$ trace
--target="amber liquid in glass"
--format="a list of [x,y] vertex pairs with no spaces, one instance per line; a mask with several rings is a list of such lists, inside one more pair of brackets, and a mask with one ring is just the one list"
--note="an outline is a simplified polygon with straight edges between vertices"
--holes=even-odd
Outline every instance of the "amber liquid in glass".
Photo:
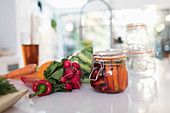
[[38,65],[39,51],[39,45],[35,44],[30,44],[32,45],[22,45],[22,51],[23,55],[24,63],[25,66],[29,64],[32,64],[33,63]]

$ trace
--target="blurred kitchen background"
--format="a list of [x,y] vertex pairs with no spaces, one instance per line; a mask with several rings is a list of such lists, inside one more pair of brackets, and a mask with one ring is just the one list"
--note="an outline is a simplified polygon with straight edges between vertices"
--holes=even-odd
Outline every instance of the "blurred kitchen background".
[[[132,24],[140,23],[146,25],[145,32],[146,38],[146,42],[148,47],[154,49],[156,57],[161,60],[170,58],[170,13],[170,0],[95,0],[91,1],[85,0],[0,0],[0,68],[0,74],[4,73],[11,70],[15,69],[24,65],[23,63],[21,47],[21,36],[24,35],[30,36],[31,28],[31,13],[33,16],[33,37],[38,39],[39,43],[39,65],[49,60],[59,60],[70,55],[79,50],[89,45],[93,45],[94,50],[98,50],[107,49],[111,47],[118,48],[123,48],[127,45],[125,44],[127,35],[129,35],[126,30],[128,29],[127,25]],[[112,25],[110,26],[111,21]]]

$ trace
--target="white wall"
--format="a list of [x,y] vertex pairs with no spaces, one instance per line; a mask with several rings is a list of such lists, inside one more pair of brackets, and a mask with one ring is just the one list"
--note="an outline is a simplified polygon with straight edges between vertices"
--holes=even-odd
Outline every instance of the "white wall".
[[21,33],[28,33],[29,35],[30,31],[30,19],[31,21],[30,13],[32,0],[14,0],[15,2],[15,7],[16,23],[16,37],[17,43],[16,41],[17,45],[17,52],[18,54],[20,67],[24,66],[22,55],[21,44],[21,39],[20,41],[21,35]]
[[[33,25],[34,23],[33,30],[33,37],[35,38],[39,38],[39,65],[49,60],[53,60],[57,57],[56,54],[56,48],[57,50],[56,43],[56,38],[57,38],[56,34],[51,27],[51,19],[56,10],[52,7],[49,5],[42,2],[43,9],[43,13],[40,13],[35,5],[37,0],[15,0],[16,11],[16,15],[17,21],[16,20],[17,25],[16,30],[17,28],[17,36],[18,54],[20,58],[20,67],[24,66],[23,65],[23,61],[21,47],[20,41],[21,35],[21,33],[25,33],[29,35],[30,35],[30,29],[31,23],[30,25],[31,19],[31,11],[33,14]],[[34,5],[34,9],[33,7]]]
[[15,6],[15,1],[13,0],[0,0],[0,48],[7,48],[13,51],[15,55],[17,54],[17,50],[16,35],[16,23]]

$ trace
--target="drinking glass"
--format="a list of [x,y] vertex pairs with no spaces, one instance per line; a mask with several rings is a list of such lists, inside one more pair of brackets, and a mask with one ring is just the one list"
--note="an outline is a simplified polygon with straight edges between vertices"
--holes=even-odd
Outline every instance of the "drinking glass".
[[29,64],[33,64],[33,63],[37,65],[38,65],[39,57],[39,46],[38,41],[37,39],[32,37],[25,33],[22,33],[21,36],[21,40],[22,52],[24,63],[25,66]]

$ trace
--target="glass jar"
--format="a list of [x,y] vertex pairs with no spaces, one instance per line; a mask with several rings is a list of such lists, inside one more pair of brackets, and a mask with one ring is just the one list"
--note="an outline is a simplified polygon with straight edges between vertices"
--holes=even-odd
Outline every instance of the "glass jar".
[[132,48],[130,47],[136,45],[141,46],[145,46],[149,44],[149,40],[147,32],[147,26],[144,24],[128,24],[126,27],[127,32],[125,40],[125,43],[128,49]]
[[138,49],[131,51],[129,51],[129,54],[130,58],[128,60],[128,68],[129,72],[133,74],[134,75],[140,75],[142,77],[151,77],[155,72],[156,68],[155,59],[155,55],[154,51],[150,50],[151,49],[142,48],[138,48]]
[[128,84],[128,73],[126,67],[126,57],[128,57],[123,50],[113,49],[112,50],[100,51],[94,53],[93,56],[93,67],[92,69],[89,77],[91,86],[97,91],[99,92],[108,93],[118,93],[123,91],[127,88]]

